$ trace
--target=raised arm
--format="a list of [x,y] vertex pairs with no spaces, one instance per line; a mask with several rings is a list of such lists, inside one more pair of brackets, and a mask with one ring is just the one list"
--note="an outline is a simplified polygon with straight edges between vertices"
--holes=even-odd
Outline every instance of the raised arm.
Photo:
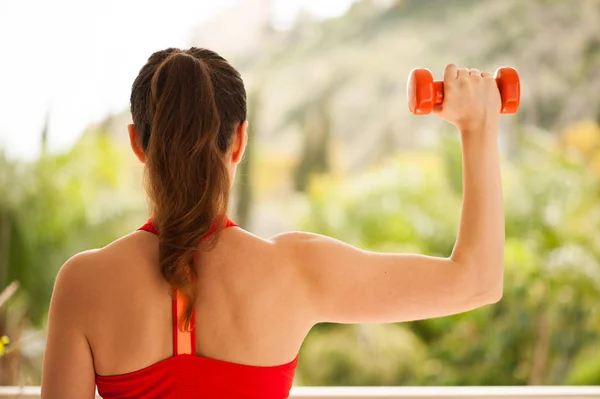
[[385,254],[362,250],[328,237],[306,233],[289,233],[273,238],[290,252],[293,265],[298,274],[300,294],[307,305],[311,323],[326,322],[354,323],[371,322],[398,322],[428,318],[459,313],[498,301],[502,297],[503,275],[504,222],[500,167],[497,139],[497,120],[500,109],[500,96],[495,82],[490,73],[457,68],[450,64],[445,71],[445,100],[442,108],[436,110],[437,115],[455,125],[461,133],[463,156],[463,198],[460,224],[454,250],[449,258],[441,258],[409,254]]

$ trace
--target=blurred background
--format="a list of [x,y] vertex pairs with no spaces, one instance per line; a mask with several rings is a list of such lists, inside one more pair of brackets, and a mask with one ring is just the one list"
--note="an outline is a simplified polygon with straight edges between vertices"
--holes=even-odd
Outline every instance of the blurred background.
[[48,304],[58,268],[77,251],[103,246],[146,221],[147,207],[141,179],[142,169],[129,151],[127,134],[129,90],[136,74],[152,52],[168,47],[206,47],[221,53],[243,74],[249,95],[250,144],[236,183],[231,215],[238,224],[264,238],[286,230],[307,230],[329,235],[370,250],[408,252],[448,256],[454,243],[461,201],[461,156],[457,131],[434,118],[413,116],[407,110],[406,79],[411,68],[428,66],[439,79],[447,62],[491,71],[504,64],[518,68],[522,80],[522,102],[518,115],[501,117],[501,142],[506,213],[506,275],[504,299],[498,304],[455,316],[410,323],[381,325],[319,325],[311,332],[301,352],[296,385],[600,385],[600,0],[227,0],[218,2],[174,0],[167,6],[157,0],[84,2],[63,0],[0,0],[0,294],[0,369],[0,385],[39,385]]

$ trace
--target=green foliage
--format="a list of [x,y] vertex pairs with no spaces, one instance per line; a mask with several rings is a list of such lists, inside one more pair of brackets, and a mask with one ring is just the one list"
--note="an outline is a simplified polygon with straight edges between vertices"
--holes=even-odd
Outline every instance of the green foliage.
[[245,229],[249,228],[251,215],[251,209],[254,197],[252,176],[253,166],[256,148],[257,135],[260,130],[260,122],[258,118],[260,107],[260,93],[254,90],[250,95],[248,100],[249,116],[248,114],[249,130],[249,137],[243,159],[237,170],[237,177],[235,183],[236,196],[235,213],[235,217],[238,225]]
[[588,351],[583,352],[575,362],[567,380],[566,383],[570,385],[600,385],[600,346],[588,348]]
[[[427,354],[409,365],[414,374],[404,375],[404,364],[385,364],[386,370],[375,373],[380,377],[369,380],[370,384],[485,385],[595,383],[600,335],[600,252],[598,248],[600,218],[599,181],[585,163],[568,156],[551,136],[529,132],[517,144],[519,154],[504,163],[507,238],[505,293],[501,303],[459,315],[404,324],[412,334],[389,332],[396,335],[388,340],[402,340],[427,349]],[[329,176],[314,182],[310,192],[311,207],[303,228],[334,236],[360,246],[378,250],[412,252],[448,256],[454,242],[459,211],[461,160],[456,140],[444,139],[438,155],[403,154],[364,174],[348,179]],[[353,327],[340,326],[305,343],[304,353],[330,347],[317,362],[312,355],[301,360],[315,363],[302,365],[302,383],[351,385],[356,383],[358,366],[328,379],[311,371],[331,362],[349,367],[355,363],[353,350],[336,352],[342,338],[351,333]],[[576,357],[589,351],[596,355],[580,361],[577,369],[572,371]]]
[[301,360],[298,371],[302,383],[313,385],[393,385],[401,382],[408,383],[419,378],[422,370],[414,367],[415,364],[424,362],[426,358],[426,348],[410,330],[398,325],[363,325],[344,328],[316,329],[309,336],[305,342]]
[[309,183],[311,177],[315,174],[325,173],[329,171],[330,167],[331,143],[331,130],[332,132],[330,107],[331,99],[331,89],[326,89],[317,102],[308,105],[298,112],[299,121],[303,131],[304,141],[300,161],[296,168],[294,175],[295,188],[299,191],[305,191]]
[[453,243],[451,239],[455,233],[454,226],[458,219],[458,215],[447,212],[447,208],[458,206],[460,199],[450,191],[440,158],[426,153],[400,153],[379,168],[375,168],[352,179],[344,180],[337,176],[324,176],[315,180],[309,192],[311,208],[311,212],[305,228],[318,231],[373,250],[395,250],[402,251],[423,250],[435,254],[448,254]]
[[53,280],[60,265],[76,252],[104,245],[124,232],[124,228],[116,224],[128,211],[114,205],[112,196],[119,188],[119,175],[123,162],[123,151],[115,146],[108,137],[93,131],[85,135],[69,153],[42,157],[32,164],[11,164],[5,160],[4,171],[12,170],[10,179],[6,179],[0,191],[10,193],[10,202],[0,207],[0,213],[10,233],[3,238],[9,245],[6,251],[8,263],[0,263],[0,276],[4,275],[1,288],[14,279],[20,282],[32,320],[40,324],[47,309]]
[[[322,89],[339,77],[344,76],[334,88],[330,105],[332,134],[345,156],[345,169],[357,170],[379,162],[379,153],[371,148],[382,142],[388,128],[393,126],[395,135],[405,134],[391,143],[387,150],[394,151],[421,142],[423,131],[439,129],[431,119],[415,118],[406,111],[406,77],[411,69],[418,67],[430,68],[438,80],[442,77],[444,66],[449,63],[493,71],[504,64],[516,67],[523,81],[521,108],[512,121],[544,128],[550,132],[559,133],[564,127],[583,120],[600,120],[600,40],[597,28],[600,24],[600,2],[596,0],[549,1],[543,0],[403,0],[384,7],[381,1],[362,0],[356,2],[345,16],[322,22],[299,23],[291,32],[273,34],[272,40],[266,42],[241,72],[247,79],[254,80],[263,76],[261,88],[265,112],[261,119],[266,138],[302,133],[297,118],[289,117],[311,105],[320,107]],[[297,145],[297,158],[302,159],[311,158]],[[362,149],[360,155],[352,156],[358,148]],[[307,170],[308,164],[299,162]]]
[[70,257],[80,251],[103,246],[128,231],[127,218],[135,215],[138,223],[143,218],[141,209],[136,210],[124,201],[115,202],[115,193],[123,192],[129,183],[122,172],[124,161],[123,149],[118,148],[111,139],[99,131],[92,130],[87,132],[69,153],[54,155],[44,154],[34,163],[17,163],[0,156],[0,190],[3,194],[0,198],[0,292],[12,281],[17,281],[22,287],[0,312],[0,336],[7,334],[12,339],[6,355],[0,359],[0,385],[39,384],[41,353],[18,350],[25,335],[29,336],[27,343],[34,344],[43,339],[43,334],[31,334],[31,330],[39,328],[45,321],[54,280],[60,266]]

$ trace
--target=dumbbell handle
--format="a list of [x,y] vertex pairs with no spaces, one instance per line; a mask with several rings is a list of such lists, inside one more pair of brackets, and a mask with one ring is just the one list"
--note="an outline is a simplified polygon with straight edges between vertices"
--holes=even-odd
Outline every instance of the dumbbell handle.
[[[435,91],[434,104],[439,105],[437,104],[442,104],[444,99],[444,82],[442,81],[434,81],[433,83],[435,86]],[[500,87],[502,83],[497,80],[497,84],[500,90]],[[507,113],[505,112],[501,111],[501,113]]]
[[[408,88],[408,93],[409,107],[410,111],[417,115],[429,114],[433,109],[434,105],[442,104],[444,100],[444,85],[443,81],[434,81],[431,72],[427,69],[420,68],[413,69],[409,75]],[[514,68],[508,67],[498,68],[494,76],[501,95],[502,104],[501,113],[506,114],[513,114],[518,110],[520,103],[520,82],[518,74]]]
[[435,86],[435,92],[434,103],[435,105],[442,104],[444,99],[444,82],[442,81],[434,81],[433,83]]

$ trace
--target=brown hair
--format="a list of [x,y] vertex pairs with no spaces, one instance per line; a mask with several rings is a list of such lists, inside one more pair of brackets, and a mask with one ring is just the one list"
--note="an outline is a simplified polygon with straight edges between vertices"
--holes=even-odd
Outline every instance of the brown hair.
[[[246,120],[246,93],[240,74],[223,58],[210,50],[192,47],[188,50],[171,48],[152,54],[133,83],[131,95],[131,114],[147,159],[145,170],[146,189],[150,199],[153,221],[159,231],[159,263],[162,274],[172,287],[183,293],[189,301],[179,322],[182,329],[189,329],[196,296],[193,282],[197,275],[195,269],[190,266],[201,243],[203,249],[208,250],[213,247],[222,228],[228,206],[231,183],[225,157],[231,143],[235,128]],[[209,238],[202,240],[208,231],[215,231]]]

